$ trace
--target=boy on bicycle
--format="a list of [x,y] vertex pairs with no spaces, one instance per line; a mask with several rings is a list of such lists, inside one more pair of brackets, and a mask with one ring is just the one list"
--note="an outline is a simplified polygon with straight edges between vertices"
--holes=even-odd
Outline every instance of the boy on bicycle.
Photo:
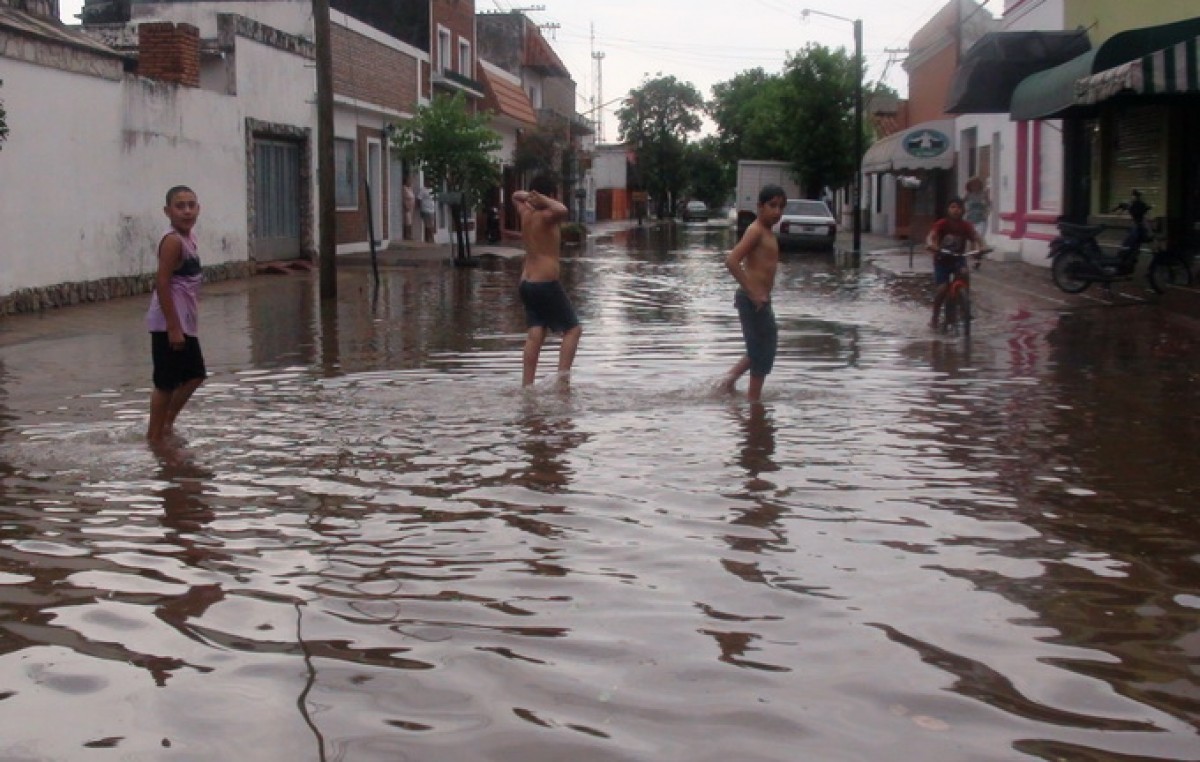
[[934,298],[930,327],[937,331],[939,314],[947,293],[950,278],[952,273],[963,279],[968,279],[968,270],[965,256],[968,250],[968,243],[973,244],[972,250],[979,250],[983,248],[982,240],[972,224],[963,219],[964,205],[961,198],[955,197],[948,202],[947,216],[934,223],[927,237],[926,246],[933,256],[934,279],[937,289]]

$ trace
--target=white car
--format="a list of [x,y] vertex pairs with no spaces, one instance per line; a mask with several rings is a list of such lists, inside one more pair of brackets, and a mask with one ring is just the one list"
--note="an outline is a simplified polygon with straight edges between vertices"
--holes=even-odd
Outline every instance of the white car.
[[781,247],[811,247],[832,250],[837,232],[837,222],[823,201],[803,199],[787,199],[781,219],[774,229]]
[[684,222],[700,221],[701,222],[707,221],[709,217],[709,210],[707,206],[703,201],[697,200],[693,200],[686,203],[682,216]]

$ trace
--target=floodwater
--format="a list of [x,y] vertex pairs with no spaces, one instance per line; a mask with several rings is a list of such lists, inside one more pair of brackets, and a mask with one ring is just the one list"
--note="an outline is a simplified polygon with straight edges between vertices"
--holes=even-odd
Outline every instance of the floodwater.
[[928,284],[807,254],[787,256],[775,291],[782,346],[761,407],[718,392],[719,377],[742,353],[729,278],[721,263],[728,232],[686,228],[665,241],[637,231],[569,258],[563,278],[586,327],[570,385],[553,379],[557,342],[548,344],[537,386],[519,388],[523,317],[515,293],[519,262],[499,260],[471,270],[432,265],[386,268],[376,291],[367,270],[342,270],[337,308],[321,309],[314,279],[299,275],[206,286],[201,332],[212,376],[182,416],[179,446],[154,454],[142,443],[150,374],[140,298],[0,321],[0,758],[7,760],[418,760],[425,762],[608,760],[1192,760],[1200,758],[1200,610],[1197,487],[1199,347],[1197,332],[1146,304],[1065,310],[979,280],[972,341],[931,336],[926,329]]

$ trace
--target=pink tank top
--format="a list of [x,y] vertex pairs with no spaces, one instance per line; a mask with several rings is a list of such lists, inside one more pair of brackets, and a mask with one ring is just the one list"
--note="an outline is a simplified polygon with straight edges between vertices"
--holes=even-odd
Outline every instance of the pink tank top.
[[[198,337],[198,310],[199,292],[202,281],[202,271],[197,251],[197,243],[194,231],[186,237],[172,227],[163,234],[158,245],[168,236],[173,235],[178,237],[182,244],[182,263],[172,274],[170,284],[172,297],[178,316],[180,325],[185,335]],[[152,332],[163,332],[169,329],[155,288],[146,317],[146,328]]]

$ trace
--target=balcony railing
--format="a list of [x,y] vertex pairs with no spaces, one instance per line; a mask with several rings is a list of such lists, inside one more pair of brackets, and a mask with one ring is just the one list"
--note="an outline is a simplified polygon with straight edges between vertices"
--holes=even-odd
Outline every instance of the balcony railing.
[[482,84],[460,73],[449,70],[433,72],[431,80],[433,85],[438,85],[465,92],[476,97],[481,98],[486,95]]

